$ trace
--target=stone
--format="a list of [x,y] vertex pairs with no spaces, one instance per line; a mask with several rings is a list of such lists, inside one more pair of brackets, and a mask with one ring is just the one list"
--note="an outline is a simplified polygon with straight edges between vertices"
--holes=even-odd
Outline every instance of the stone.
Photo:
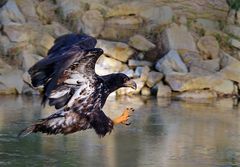
[[85,8],[85,6],[81,1],[77,0],[70,0],[72,1],[64,0],[56,0],[58,6],[63,17],[63,19],[70,19],[70,17],[72,17],[76,18],[81,15]]
[[[57,20],[56,11],[58,9],[59,9],[57,5],[56,5],[50,1],[41,1],[36,4],[36,12],[38,16],[38,17],[42,24],[47,25],[45,24],[50,24],[55,20]],[[61,12],[61,7],[60,10]]]
[[100,4],[98,0],[97,2],[90,2],[89,5],[89,9],[92,10],[97,10],[100,11],[105,17],[106,13],[111,9],[109,7],[101,3]]
[[48,24],[44,26],[44,27],[49,34],[55,38],[56,38],[63,35],[71,33],[68,29],[61,24],[57,22],[53,22],[50,24]]
[[4,26],[3,32],[7,35],[11,42],[24,42],[29,40],[30,39],[30,35],[28,30],[27,27],[20,25],[8,25]]
[[9,37],[0,35],[0,53],[4,54],[2,55],[7,55],[9,47],[10,49],[11,47],[11,43],[8,38]]
[[240,49],[240,41],[233,38],[232,37],[229,41],[230,45],[238,49]]
[[97,10],[90,10],[86,12],[85,12],[82,17],[83,27],[83,29],[82,29],[84,33],[90,35],[94,37],[98,37],[102,31],[104,26],[104,19],[101,13]]
[[128,64],[129,67],[133,67],[134,68],[140,66],[146,66],[150,67],[154,64],[148,61],[140,60],[129,59]]
[[190,63],[189,67],[190,73],[197,75],[206,75],[214,73],[220,70],[220,59],[218,58],[210,60],[194,60]]
[[168,53],[156,63],[155,67],[158,71],[164,73],[162,74],[168,75],[175,72],[183,73],[187,73],[188,71],[188,70],[186,66],[183,62],[181,58],[178,53],[174,50],[172,50]]
[[219,75],[200,76],[190,75],[192,74],[183,75],[178,74],[175,74],[171,75],[167,75],[165,79],[166,81],[170,86],[172,90],[182,92],[187,91],[198,90],[202,90],[207,89],[215,91],[219,93],[220,94],[232,94],[234,89],[233,84],[232,82],[228,80],[223,78]]
[[22,89],[22,93],[20,94],[29,95],[40,95],[40,92],[39,91],[34,89],[25,83],[24,84]]
[[122,62],[119,61],[115,59],[108,57],[104,55],[103,55],[98,59],[97,64],[98,64],[104,68],[110,70],[112,72],[119,72],[123,69],[122,66]]
[[205,99],[216,98],[218,96],[216,92],[209,90],[195,90],[193,91],[183,92],[177,95],[176,96],[176,97],[180,98],[184,98],[183,99],[185,98],[198,99]]
[[34,1],[30,0],[16,0],[16,2],[20,10],[26,19],[27,22],[39,22],[38,20],[38,16],[36,11]]
[[188,33],[187,27],[186,27],[183,25],[172,24],[171,26],[163,31],[158,38],[158,48],[160,48],[162,53],[166,53],[170,51],[171,50],[178,50],[182,49],[185,50],[192,51],[196,52],[197,50],[195,42],[193,37],[189,31]]
[[172,9],[168,6],[164,6],[158,7],[156,6],[149,8],[145,8],[145,11],[144,9],[140,11],[139,15],[143,18],[148,22],[149,22],[154,25],[164,25],[172,23],[173,15],[174,15]]
[[33,42],[36,48],[37,54],[44,56],[46,56],[49,49],[53,46],[55,39],[50,34],[45,32],[42,32],[38,34],[37,35],[34,40]]
[[137,79],[133,79],[134,81],[137,85],[137,89],[135,90],[131,88],[121,88],[116,91],[117,95],[128,95],[139,94],[144,86],[144,82],[140,79],[139,78]]
[[108,56],[113,58],[122,62],[127,62],[130,57],[134,54],[134,50],[127,45],[127,44],[120,42],[114,42],[103,40],[98,40],[97,43],[96,47],[98,48],[102,48],[104,52],[104,54]]
[[165,85],[161,82],[156,85],[157,87],[157,97],[171,97],[172,92],[170,87],[166,85]]
[[237,62],[234,62],[228,65],[219,72],[220,76],[221,76],[225,79],[226,79],[238,82],[239,84],[240,82],[240,63],[239,61],[235,61]]
[[196,24],[205,29],[216,30],[220,30],[220,27],[219,22],[207,19],[199,18],[196,20]]
[[214,59],[219,57],[219,47],[220,49],[218,42],[214,36],[203,36],[205,37],[201,37],[198,42],[197,45],[203,57],[203,59]]
[[28,53],[30,52],[24,50],[19,56],[19,58],[21,62],[23,70],[26,71],[31,67],[40,59],[37,58],[41,56],[32,53]]
[[19,9],[15,1],[16,0],[8,0],[7,3],[6,2],[2,8],[1,6],[0,15],[0,21],[2,25],[18,24],[22,24],[26,22],[24,17],[20,10]]
[[134,76],[134,71],[132,69],[128,69],[121,72],[122,73],[126,75],[131,78],[135,77]]
[[151,94],[151,90],[147,87],[143,87],[141,91],[141,95],[144,96],[150,96]]
[[137,16],[119,16],[121,17],[116,17],[108,18],[105,22],[104,28],[102,32],[101,33],[101,37],[105,39],[116,40],[127,40],[132,36],[137,33],[142,26],[143,24],[143,20],[141,17]]
[[155,49],[150,50],[146,52],[145,52],[144,56],[144,60],[149,61],[154,63],[158,61],[158,60],[164,56],[165,55],[162,55],[160,50],[157,48],[153,48]]
[[163,74],[158,72],[152,71],[150,73],[149,71],[148,77],[146,83],[147,86],[151,88],[152,87],[157,83],[161,81],[163,77]]
[[3,75],[0,75],[0,94],[20,94],[22,93],[22,89],[24,84],[22,78],[22,72],[18,70],[12,70],[14,71],[9,71],[9,72]]
[[145,67],[138,66],[140,67],[136,67],[134,74],[135,77],[140,77],[144,68]]
[[148,51],[156,47],[156,45],[149,41],[144,37],[141,35],[134,35],[134,36],[130,38],[128,44],[134,48],[140,51]]
[[150,70],[151,69],[147,66],[144,66],[142,70],[142,72],[140,76],[140,80],[144,82],[146,82],[147,81]]
[[0,58],[0,75],[4,75],[3,74],[8,72],[12,70],[12,67],[9,65],[4,61]]
[[234,36],[238,38],[240,38],[240,27],[237,25],[227,25],[225,29],[225,32]]

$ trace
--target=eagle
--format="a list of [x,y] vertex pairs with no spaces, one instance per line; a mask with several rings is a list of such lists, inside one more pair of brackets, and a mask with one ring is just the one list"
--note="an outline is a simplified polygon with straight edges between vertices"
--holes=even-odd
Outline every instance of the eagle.
[[49,135],[54,134],[62,134],[67,135],[75,132],[93,128],[98,136],[102,137],[111,132],[115,124],[124,124],[129,125],[128,120],[129,117],[134,110],[133,108],[128,108],[123,111],[122,115],[112,120],[107,116],[106,116],[102,110],[109,94],[122,87],[130,87],[136,90],[137,86],[136,83],[123,73],[117,73],[101,76],[97,75],[95,71],[95,65],[99,57],[103,54],[103,50],[100,48],[95,48],[97,41],[95,38],[84,34],[73,34],[75,33],[61,36],[56,39],[53,46],[48,52],[46,57],[39,61],[28,70],[31,77],[32,86],[35,87],[43,86],[43,92],[42,103],[44,106],[48,100],[49,106],[54,106],[56,109],[55,113],[43,119],[41,119],[19,133],[19,136],[25,136],[29,134],[38,132],[45,133]]

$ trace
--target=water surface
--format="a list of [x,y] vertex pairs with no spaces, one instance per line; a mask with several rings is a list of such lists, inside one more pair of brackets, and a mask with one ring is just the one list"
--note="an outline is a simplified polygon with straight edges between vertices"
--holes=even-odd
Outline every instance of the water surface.
[[232,167],[240,166],[240,119],[238,107],[234,106],[231,99],[192,101],[180,101],[165,99],[149,99],[137,97],[125,97],[117,99],[110,98],[105,106],[104,110],[106,114],[113,118],[119,115],[124,108],[129,107],[133,107],[137,110],[132,117],[132,125],[128,127],[124,126],[117,126],[111,134],[101,139],[91,130],[81,132],[66,136],[59,135],[55,136],[50,136],[39,134],[31,135],[21,139],[15,138],[20,130],[28,125],[33,121],[46,116],[52,113],[53,108],[41,109],[39,97],[26,97],[0,96],[0,166],[19,166],[17,167],[29,166],[33,167],[38,166],[58,166],[69,167],[73,166],[84,167],[183,167]]

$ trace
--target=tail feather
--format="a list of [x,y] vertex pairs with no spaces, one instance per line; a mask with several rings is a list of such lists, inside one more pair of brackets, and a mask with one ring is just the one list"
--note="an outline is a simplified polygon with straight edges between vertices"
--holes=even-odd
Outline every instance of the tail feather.
[[61,110],[56,113],[52,115],[45,119],[43,119],[39,121],[27,128],[22,130],[18,135],[18,137],[23,137],[28,135],[32,133],[39,133],[37,132],[45,133],[49,135],[56,134],[64,134],[64,135],[76,132],[76,131],[85,130],[91,127],[89,123],[89,119],[84,115],[79,115],[81,114],[74,112]]

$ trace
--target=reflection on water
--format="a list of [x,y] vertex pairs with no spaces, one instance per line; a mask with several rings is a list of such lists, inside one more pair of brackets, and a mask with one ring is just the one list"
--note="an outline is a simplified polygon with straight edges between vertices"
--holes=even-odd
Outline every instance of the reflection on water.
[[73,134],[68,136],[48,136],[40,134],[35,134],[19,140],[15,137],[19,131],[35,120],[50,114],[53,109],[48,107],[42,111],[40,104],[39,97],[15,97],[1,96],[0,101],[0,166],[58,166],[115,167],[197,167],[215,166],[220,167],[240,166],[240,132],[239,109],[234,107],[231,99],[212,100],[202,101],[171,101],[168,99],[143,99],[137,97],[114,99],[109,99],[104,110],[110,117],[115,117],[126,107],[134,107],[136,110],[132,118],[132,125],[128,127],[120,126],[116,127],[112,133],[101,139],[91,130]]

